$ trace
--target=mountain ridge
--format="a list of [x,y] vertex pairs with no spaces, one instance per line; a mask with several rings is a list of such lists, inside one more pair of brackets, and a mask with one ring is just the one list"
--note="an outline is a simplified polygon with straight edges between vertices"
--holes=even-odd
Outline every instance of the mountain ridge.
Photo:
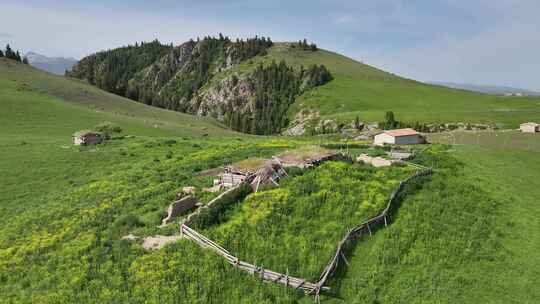
[[500,95],[508,95],[517,94],[533,96],[540,96],[540,92],[535,91],[521,88],[517,88],[508,86],[488,85],[482,85],[463,83],[448,82],[438,81],[429,81],[425,83],[443,86],[451,88],[458,89],[466,90],[480,93]]
[[66,71],[71,70],[74,65],[77,64],[78,60],[74,58],[70,57],[50,57],[31,51],[24,55],[28,60],[30,65],[35,67],[57,75],[64,75]]
[[[416,122],[435,124],[455,123],[488,124],[504,128],[515,128],[520,122],[534,119],[540,113],[539,100],[533,96],[518,97],[489,95],[444,87],[405,78],[327,50],[302,46],[302,42],[273,42],[269,39],[256,38],[250,42],[244,41],[253,52],[232,64],[229,54],[234,54],[229,48],[236,49],[239,45],[225,37],[215,38],[208,37],[199,42],[191,41],[186,44],[197,44],[205,41],[207,51],[201,52],[187,50],[185,56],[190,57],[186,66],[180,58],[186,43],[175,47],[169,45],[161,56],[127,75],[119,77],[121,84],[109,86],[100,83],[111,68],[106,65],[85,66],[80,62],[89,61],[123,48],[100,52],[85,58],[79,62],[83,72],[77,75],[77,69],[70,75],[87,81],[112,92],[120,88],[120,94],[151,105],[216,118],[235,130],[251,133],[270,134],[302,125],[295,134],[314,134],[340,131],[353,125],[355,121],[366,122],[383,121],[386,112],[393,111],[399,121],[415,126]],[[283,79],[289,72],[282,68],[280,72],[258,79],[253,78],[254,71],[259,67],[265,68],[283,61],[296,74],[294,82],[305,83],[305,67],[315,66],[319,70],[314,73],[323,78],[306,90],[288,89],[285,82],[280,85],[278,79]],[[265,83],[257,96],[253,89],[255,83]]]
[[[270,38],[261,37],[232,41],[227,37],[220,35],[219,38],[210,37],[186,42],[178,46],[164,45],[157,40],[150,43],[142,43],[96,53],[82,59],[68,75],[77,78],[83,79],[101,88],[146,104],[201,116],[211,116],[221,121],[233,129],[247,133],[260,134],[278,134],[288,123],[286,112],[297,96],[331,80],[332,76],[324,66],[312,65],[295,69],[289,66],[283,61],[251,66],[247,69],[238,70],[214,81],[215,77],[246,62],[267,55],[268,49],[274,45]],[[316,52],[316,45],[305,42],[298,42],[297,48],[310,52]]]

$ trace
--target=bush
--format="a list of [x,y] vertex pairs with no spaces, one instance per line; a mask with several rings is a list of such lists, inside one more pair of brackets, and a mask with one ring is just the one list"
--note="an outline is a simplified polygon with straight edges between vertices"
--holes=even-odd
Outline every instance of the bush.
[[101,133],[104,137],[106,139],[110,139],[114,134],[118,134],[122,132],[122,129],[118,126],[110,122],[102,122],[94,127],[94,130]]

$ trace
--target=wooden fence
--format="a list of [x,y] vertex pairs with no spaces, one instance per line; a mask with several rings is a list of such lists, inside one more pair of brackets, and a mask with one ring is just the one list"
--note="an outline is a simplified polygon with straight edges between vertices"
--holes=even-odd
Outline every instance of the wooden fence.
[[[287,274],[280,273],[257,266],[240,260],[231,254],[225,249],[203,235],[183,224],[181,226],[181,235],[190,239],[203,248],[208,248],[224,258],[228,263],[252,275],[260,277],[262,280],[270,282],[279,283],[289,287],[303,291],[307,293],[313,293],[319,291],[321,288],[315,284],[304,279],[291,276]],[[324,290],[328,288],[323,288]]]
[[332,257],[327,265],[322,272],[316,284],[317,288],[314,292],[316,300],[319,303],[320,293],[327,281],[336,270],[340,259],[340,257],[347,263],[344,250],[347,243],[358,238],[363,234],[367,234],[372,235],[373,230],[384,223],[387,227],[389,214],[392,207],[399,194],[407,184],[419,177],[433,174],[431,168],[426,168],[400,182],[397,188],[395,188],[391,194],[385,209],[378,215],[360,224],[347,232],[344,237],[340,240]]
[[[320,295],[321,291],[326,291],[330,289],[326,284],[328,279],[332,276],[337,269],[339,263],[340,257],[347,263],[345,253],[346,245],[350,242],[357,239],[363,234],[367,234],[372,235],[373,230],[383,225],[387,227],[391,210],[399,194],[404,188],[408,184],[420,177],[427,176],[432,174],[432,169],[412,163],[408,163],[422,170],[402,181],[399,184],[392,192],[385,208],[380,214],[347,231],[343,238],[338,243],[336,249],[330,260],[321,273],[317,282],[315,283],[310,282],[306,279],[294,277],[273,271],[242,261],[214,242],[191,228],[187,226],[194,216],[198,216],[198,212],[191,215],[180,226],[180,231],[182,235],[192,240],[201,247],[210,249],[222,257],[230,264],[253,275],[259,276],[263,281],[278,283],[303,291],[308,294],[314,294],[316,302],[320,302]],[[239,188],[242,184],[230,189],[217,197],[207,205],[207,208],[227,194]]]

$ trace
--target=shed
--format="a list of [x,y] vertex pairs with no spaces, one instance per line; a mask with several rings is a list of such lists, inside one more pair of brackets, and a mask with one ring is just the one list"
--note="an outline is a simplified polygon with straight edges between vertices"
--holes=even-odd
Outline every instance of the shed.
[[261,168],[265,167],[268,160],[259,158],[249,158],[244,160],[225,167],[224,169],[224,173],[221,174],[218,182],[214,181],[214,186],[220,183],[223,187],[228,188],[236,186],[241,183],[256,172]]
[[72,137],[73,144],[76,145],[92,145],[99,144],[103,141],[103,137],[100,133],[89,131],[79,131],[81,132],[76,132]]
[[540,132],[540,124],[532,122],[521,123],[520,128],[521,132],[529,133],[533,133]]
[[394,144],[398,145],[421,144],[425,143],[425,140],[420,133],[413,129],[409,128],[400,129],[384,131],[384,132],[379,134],[374,137],[374,144],[377,145]]
[[279,180],[287,175],[287,174],[282,165],[278,160],[273,160],[267,162],[264,167],[257,170],[252,181],[251,181],[250,185],[253,191],[256,192],[262,187],[274,187],[279,186]]

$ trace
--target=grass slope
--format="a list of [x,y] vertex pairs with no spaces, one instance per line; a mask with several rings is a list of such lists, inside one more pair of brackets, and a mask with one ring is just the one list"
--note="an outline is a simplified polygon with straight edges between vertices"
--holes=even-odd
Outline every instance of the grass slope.
[[[225,136],[232,134],[202,120],[176,113],[149,108],[102,92],[83,84],[37,71],[29,67],[0,61],[0,173],[0,292],[3,303],[314,303],[312,298],[282,286],[266,284],[235,269],[211,252],[183,240],[155,252],[146,252],[137,244],[119,239],[126,234],[149,235],[174,233],[177,227],[157,228],[167,206],[182,186],[193,185],[199,188],[212,184],[213,176],[198,176],[201,171],[252,157],[264,158],[306,143],[332,143],[323,138],[299,139]],[[416,161],[435,168],[434,175],[407,189],[391,225],[377,232],[372,238],[360,240],[348,260],[350,267],[339,271],[331,282],[332,293],[324,296],[323,303],[538,303],[540,278],[540,228],[539,215],[540,177],[538,136],[510,133],[467,133],[439,137],[440,142],[454,142],[454,147],[435,146]],[[246,245],[223,235],[222,240],[244,257],[273,265],[279,265],[262,251],[267,250],[293,263],[290,270],[308,275],[316,271],[294,265],[295,260],[322,262],[339,231],[332,228],[317,230],[322,225],[337,225],[347,210],[366,210],[365,206],[377,208],[384,199],[384,192],[401,177],[400,168],[359,170],[348,174],[347,169],[328,166],[283,182],[284,188],[252,195],[224,216],[225,221],[206,230],[219,236],[220,231],[231,230],[238,236],[248,236]],[[80,149],[69,145],[72,131],[92,126],[104,120],[114,121],[135,137],[109,141],[99,146]],[[317,235],[329,241],[314,249],[322,256],[310,256],[305,242],[304,223],[319,224],[313,228]],[[271,239],[279,240],[282,231],[291,241],[291,252],[270,246]],[[318,207],[320,191],[328,193],[328,203],[342,204],[340,208]],[[168,121],[166,127],[154,128],[151,118]],[[349,179],[352,174],[370,179],[362,183]],[[105,104],[110,99],[113,107],[130,115],[117,114]],[[218,136],[199,137],[204,127]],[[255,255],[241,251],[243,246],[254,249]],[[183,117],[195,126],[183,128]],[[104,110],[95,108],[93,101],[103,103]],[[343,220],[347,224],[355,222],[354,215]],[[309,183],[316,192],[304,191]],[[367,68],[366,73],[383,73]]]
[[46,193],[73,183],[81,183],[107,174],[110,166],[121,161],[121,156],[106,149],[96,148],[94,154],[79,153],[79,149],[71,146],[71,135],[76,131],[89,128],[103,121],[114,122],[123,128],[125,134],[156,137],[173,136],[200,137],[205,134],[212,136],[231,136],[237,134],[224,128],[213,120],[146,106],[105,92],[84,83],[44,72],[27,65],[19,64],[0,57],[0,172],[10,172],[2,176],[0,199],[3,209],[7,205],[24,207],[25,201],[42,192]]
[[426,84],[396,76],[335,53],[324,50],[314,52],[291,48],[283,43],[278,43],[269,50],[268,56],[257,57],[234,68],[217,77],[219,79],[230,73],[251,69],[261,61],[267,62],[283,60],[294,66],[317,64],[323,64],[330,70],[335,79],[327,84],[307,92],[297,100],[290,110],[291,117],[302,108],[311,108],[319,111],[323,117],[351,121],[358,115],[363,121],[379,121],[384,119],[384,112],[393,110],[398,119],[403,121],[442,122],[500,123],[508,127],[516,127],[520,122],[537,119],[540,115],[540,97],[507,97],[487,95]]
[[540,282],[540,261],[538,255],[532,254],[540,249],[540,224],[538,220],[540,189],[538,150],[518,151],[510,149],[501,142],[493,140],[490,145],[461,145],[425,161],[437,170],[428,182],[411,190],[394,217],[395,221],[390,227],[363,241],[352,249],[351,267],[341,271],[341,276],[334,283],[338,290],[337,297],[329,299],[327,303],[432,303],[536,303],[540,298],[537,286]]
[[18,64],[3,58],[0,61],[0,88],[2,112],[0,113],[2,121],[9,127],[17,127],[17,132],[6,132],[6,134],[17,134],[24,133],[38,135],[64,135],[69,142],[69,137],[74,131],[90,127],[105,120],[117,123],[123,127],[128,133],[135,133],[139,135],[163,136],[165,135],[200,136],[204,134],[219,136],[234,134],[211,118],[201,118],[190,115],[148,106],[106,92],[78,80],[50,74],[27,65]]

